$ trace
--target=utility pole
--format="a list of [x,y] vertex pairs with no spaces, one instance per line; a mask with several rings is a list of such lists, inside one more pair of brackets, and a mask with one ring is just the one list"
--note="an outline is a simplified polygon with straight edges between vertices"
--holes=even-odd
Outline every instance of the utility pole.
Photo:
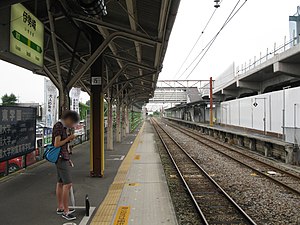
[[210,79],[210,126],[213,126],[214,125],[213,118],[213,81],[211,76]]

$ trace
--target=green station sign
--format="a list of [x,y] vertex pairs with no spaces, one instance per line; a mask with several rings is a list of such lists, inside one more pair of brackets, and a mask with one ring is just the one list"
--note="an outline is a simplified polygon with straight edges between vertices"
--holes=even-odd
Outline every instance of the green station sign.
[[10,23],[10,34],[9,41],[10,39],[10,44],[9,48],[10,52],[38,66],[43,67],[44,42],[44,24],[40,21],[29,11],[21,4],[15,4],[11,6]]

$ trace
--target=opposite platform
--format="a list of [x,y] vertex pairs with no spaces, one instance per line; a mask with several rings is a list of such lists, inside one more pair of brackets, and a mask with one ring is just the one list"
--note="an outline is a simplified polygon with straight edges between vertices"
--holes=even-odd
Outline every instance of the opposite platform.
[[164,172],[158,151],[156,145],[154,137],[154,131],[149,121],[146,121],[125,159],[120,167],[117,175],[109,190],[108,194],[95,215],[91,223],[93,225],[152,225],[163,224],[176,225],[177,222]]

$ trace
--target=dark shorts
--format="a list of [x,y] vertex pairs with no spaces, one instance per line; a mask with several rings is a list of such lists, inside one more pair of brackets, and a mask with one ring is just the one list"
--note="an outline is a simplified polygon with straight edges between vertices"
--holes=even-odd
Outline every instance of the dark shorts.
[[71,174],[71,167],[69,161],[59,158],[59,159],[56,164],[57,170],[57,182],[60,183],[64,184],[64,185],[72,183]]

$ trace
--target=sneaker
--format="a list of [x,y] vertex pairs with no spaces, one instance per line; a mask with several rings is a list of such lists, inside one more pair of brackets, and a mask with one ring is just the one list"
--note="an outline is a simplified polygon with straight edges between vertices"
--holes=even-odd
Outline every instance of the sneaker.
[[75,212],[75,209],[73,209],[69,208],[69,213],[71,214]]
[[75,216],[70,213],[66,214],[64,213],[63,212],[62,217],[69,221],[74,220],[76,220],[76,216]]
[[64,212],[64,210],[62,209],[57,209],[56,211],[57,215],[62,215]]
[[[64,210],[62,209],[57,209],[56,212],[58,215],[62,215],[64,212]],[[75,209],[69,209],[69,213],[74,213],[75,211]]]

